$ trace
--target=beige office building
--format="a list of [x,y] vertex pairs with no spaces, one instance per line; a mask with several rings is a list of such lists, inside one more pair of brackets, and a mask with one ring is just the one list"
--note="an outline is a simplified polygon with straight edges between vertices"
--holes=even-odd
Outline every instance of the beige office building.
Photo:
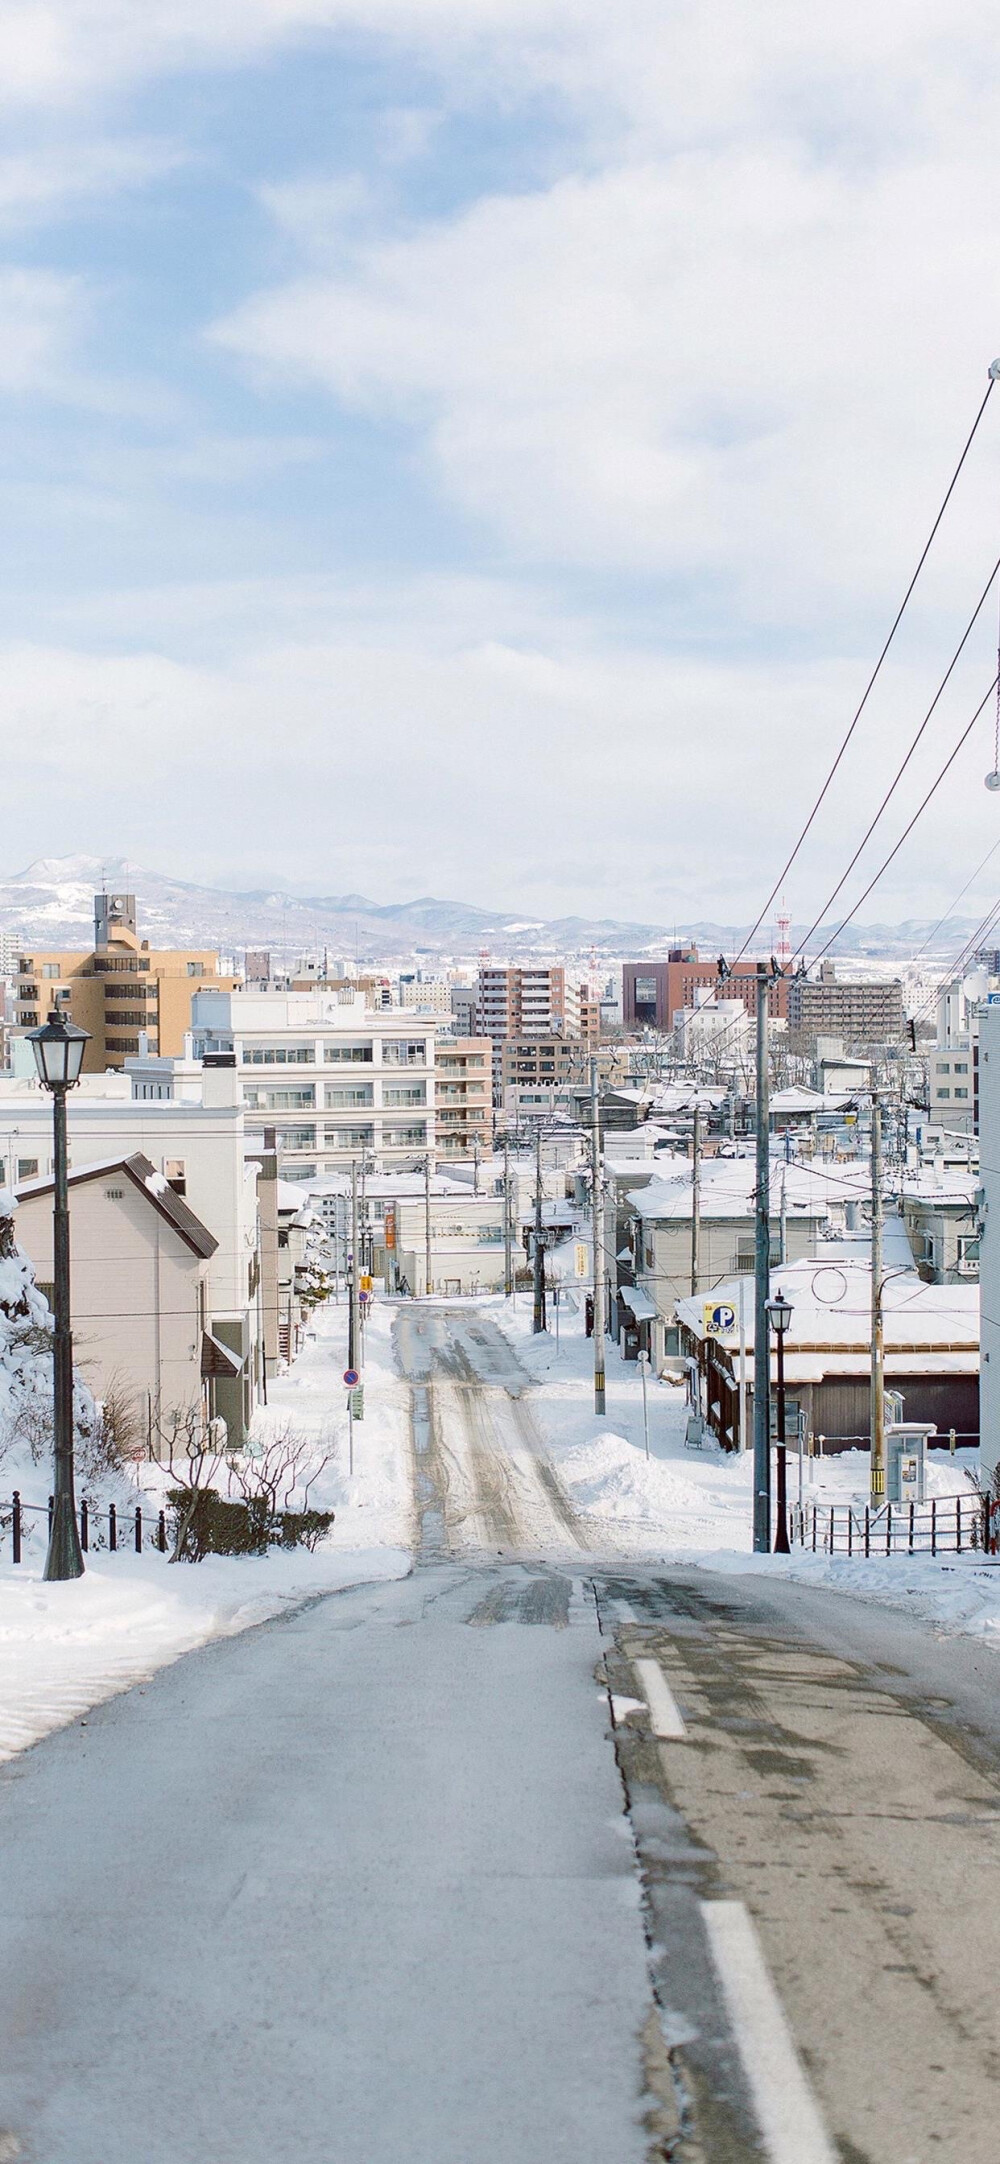
[[141,1034],[150,1054],[181,1056],[191,1023],[191,999],[198,988],[235,989],[238,979],[219,975],[218,954],[212,950],[154,950],[138,937],[135,896],[101,894],[95,897],[95,938],[93,952],[30,949],[17,957],[16,1022],[21,1033],[43,1023],[53,1007],[90,1033],[83,1070],[93,1073],[123,1067],[127,1057],[139,1055]]

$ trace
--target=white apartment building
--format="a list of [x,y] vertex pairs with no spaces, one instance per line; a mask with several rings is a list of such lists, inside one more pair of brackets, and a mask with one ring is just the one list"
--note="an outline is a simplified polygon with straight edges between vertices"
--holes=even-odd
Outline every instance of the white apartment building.
[[749,1054],[754,1025],[741,999],[726,1000],[713,997],[709,987],[696,989],[695,1004],[675,1011],[673,1023],[676,1057],[685,1064],[717,1061],[728,1070],[744,1064]]
[[979,1037],[980,1093],[979,1116],[981,1157],[980,1218],[980,1468],[984,1487],[991,1485],[1000,1461],[1000,1005],[989,1005],[981,1012]]
[[428,1016],[371,1008],[362,993],[352,988],[336,992],[205,992],[192,1002],[192,1044],[194,1055],[209,1064],[222,1060],[235,1068],[249,1135],[274,1129],[283,1178],[310,1182],[350,1165],[351,1160],[371,1154],[381,1170],[435,1154],[435,1046],[439,1023]]
[[[247,1158],[245,1124],[232,1068],[204,1072],[197,1101],[136,1100],[129,1075],[117,1073],[85,1076],[67,1098],[68,1149],[71,1171],[142,1153],[217,1242],[204,1275],[206,1333],[232,1352],[238,1374],[222,1374],[227,1364],[221,1353],[212,1370],[213,1407],[226,1418],[232,1440],[239,1439],[263,1385],[264,1306],[258,1162]],[[15,1188],[52,1175],[52,1100],[35,1079],[0,1075],[0,1178]]]
[[955,1133],[974,1133],[978,1126],[978,1077],[980,1014],[989,997],[991,981],[981,969],[949,984],[938,1002],[937,1043],[928,1055],[928,1094],[931,1126]]

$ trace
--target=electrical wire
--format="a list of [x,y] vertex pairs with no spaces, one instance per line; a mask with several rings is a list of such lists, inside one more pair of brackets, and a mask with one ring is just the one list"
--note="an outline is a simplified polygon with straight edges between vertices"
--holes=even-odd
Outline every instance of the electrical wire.
[[874,889],[910,835],[947,774],[997,688],[1000,677],[998,670],[989,688],[906,827],[862,893],[823,946],[813,958],[814,963],[825,956]]
[[996,379],[991,375],[983,398],[940,507],[882,649],[832,764],[791,852],[761,910],[734,960],[739,961],[750,946],[781,888],[811,829],[854,735],[933,543],[981,422]]
[[[881,820],[927,729],[976,624],[1000,570],[1000,556],[998,556],[987,582],[930,704],[906,752],[867,829],[841,877],[796,948],[792,957],[793,961],[802,955],[840,893]],[[1000,668],[998,668],[998,692],[1000,692]]]
[[[980,875],[1000,847],[1000,838],[992,846],[958,894],[956,895],[912,959],[914,963],[921,958],[970,889],[974,886]],[[989,914],[993,916],[1000,907],[1000,901]],[[1000,681],[998,681],[998,701],[1000,701]]]

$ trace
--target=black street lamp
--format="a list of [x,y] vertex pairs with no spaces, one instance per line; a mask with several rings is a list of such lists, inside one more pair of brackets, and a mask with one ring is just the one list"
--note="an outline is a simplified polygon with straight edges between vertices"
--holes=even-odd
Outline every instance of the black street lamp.
[[767,1301],[766,1308],[770,1327],[775,1331],[777,1342],[777,1502],[774,1553],[790,1553],[787,1514],[786,1418],[784,1362],[784,1340],[791,1321],[792,1303],[780,1292]]
[[78,1083],[89,1033],[52,1010],[45,1025],[29,1033],[40,1081],[53,1097],[54,1130],[54,1501],[44,1579],[65,1581],[82,1575],[84,1568],[75,1507],[73,1448],[74,1432],[66,1104],[67,1091]]

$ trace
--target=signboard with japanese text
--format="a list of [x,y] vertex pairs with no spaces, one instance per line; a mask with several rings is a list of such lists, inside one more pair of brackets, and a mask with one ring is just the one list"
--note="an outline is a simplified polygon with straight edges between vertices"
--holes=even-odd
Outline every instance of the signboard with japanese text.
[[737,1312],[732,1303],[724,1301],[706,1300],[703,1306],[703,1331],[705,1336],[721,1341],[730,1341],[738,1334],[738,1321]]

